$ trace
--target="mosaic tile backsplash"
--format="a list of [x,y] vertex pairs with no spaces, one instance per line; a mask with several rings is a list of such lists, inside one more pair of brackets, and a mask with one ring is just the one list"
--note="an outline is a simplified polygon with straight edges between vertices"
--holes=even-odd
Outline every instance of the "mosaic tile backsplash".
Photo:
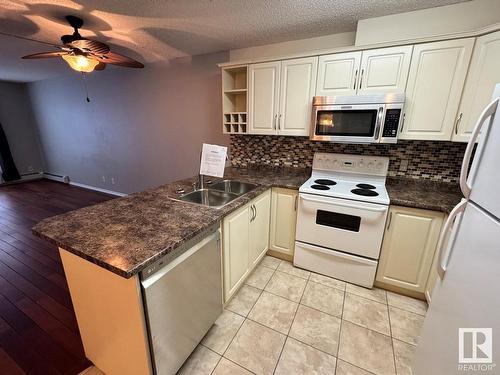
[[[378,156],[386,156],[390,158],[389,170],[388,175],[392,177],[404,177],[454,183],[458,182],[462,160],[467,144],[461,143],[438,141],[419,141],[399,140],[397,144],[347,144],[312,141],[305,137],[266,136],[249,135],[230,135],[230,147],[231,163],[236,166],[266,165],[277,166],[311,167],[314,153],[318,152],[339,153]],[[404,171],[404,165],[407,161],[408,168]]]

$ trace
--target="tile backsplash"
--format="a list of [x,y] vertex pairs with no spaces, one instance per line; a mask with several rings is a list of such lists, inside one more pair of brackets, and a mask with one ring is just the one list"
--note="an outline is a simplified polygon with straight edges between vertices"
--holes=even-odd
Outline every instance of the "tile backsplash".
[[462,159],[467,145],[462,143],[439,141],[419,141],[399,140],[397,144],[348,144],[312,141],[305,137],[265,136],[251,135],[231,135],[230,147],[231,163],[236,166],[266,165],[277,166],[311,167],[314,153],[319,152],[355,154],[361,155],[386,156],[390,158],[389,170],[388,175],[392,177],[405,177],[455,183],[458,182]]

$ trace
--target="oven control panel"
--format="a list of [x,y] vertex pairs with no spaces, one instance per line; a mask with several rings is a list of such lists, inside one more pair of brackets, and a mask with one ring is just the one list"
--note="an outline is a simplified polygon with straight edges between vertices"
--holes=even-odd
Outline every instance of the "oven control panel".
[[357,155],[325,153],[315,153],[313,161],[313,169],[335,172],[365,174],[380,176],[386,176],[387,174],[389,163],[389,158],[385,157]]

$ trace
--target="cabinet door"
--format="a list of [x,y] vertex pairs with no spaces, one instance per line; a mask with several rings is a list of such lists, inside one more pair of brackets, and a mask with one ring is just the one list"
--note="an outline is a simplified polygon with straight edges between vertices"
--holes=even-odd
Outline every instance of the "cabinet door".
[[462,90],[465,79],[474,42],[473,38],[455,40],[415,45],[408,82],[404,118],[400,139],[439,140],[450,140],[452,133]]
[[271,218],[270,241],[270,249],[287,255],[293,256],[294,252],[295,235],[297,212],[297,207],[298,191],[287,189],[275,188],[272,190],[271,207]]
[[277,134],[277,116],[279,108],[279,91],[281,62],[268,62],[270,63],[253,64],[249,66],[249,106],[248,111],[249,133],[254,134]]
[[271,198],[271,193],[270,190],[261,195],[252,202],[253,208],[253,216],[251,216],[250,229],[250,255],[249,262],[251,270],[259,262],[263,255],[267,252],[269,245],[270,212]]
[[406,85],[413,46],[402,46],[362,51],[361,70],[358,82],[358,94],[385,93],[391,93],[404,92]]
[[321,56],[319,58],[319,64],[317,81],[316,96],[322,96],[349,95],[354,95],[356,91],[357,74],[359,73],[359,69],[361,58],[361,52],[352,52],[348,53],[343,53]]
[[283,135],[307,136],[309,133],[312,109],[312,100],[316,90],[316,79],[317,73],[318,57],[305,58],[282,61],[280,91],[281,89],[280,102],[280,108],[278,120],[278,134]]
[[227,301],[238,288],[245,278],[249,270],[249,258],[250,220],[250,210],[249,205],[246,205],[224,219],[223,224],[223,253],[224,275],[224,300]]
[[387,223],[376,277],[376,281],[411,291],[424,293],[444,217],[443,213],[433,211],[403,207],[391,206]]
[[491,100],[494,88],[496,83],[500,82],[500,31],[477,38],[471,62],[465,84],[460,105],[457,116],[457,125],[454,130],[453,135],[453,141],[468,141],[476,121],[484,108]]

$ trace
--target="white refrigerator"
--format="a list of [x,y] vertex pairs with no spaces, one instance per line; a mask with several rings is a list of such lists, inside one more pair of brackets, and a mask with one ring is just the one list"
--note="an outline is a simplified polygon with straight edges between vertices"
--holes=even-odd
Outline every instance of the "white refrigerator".
[[[464,197],[450,214],[442,232],[437,251],[439,279],[432,296],[432,300],[424,323],[420,340],[416,350],[413,365],[413,375],[477,373],[500,374],[500,104],[500,84],[497,84],[492,101],[484,110],[477,123],[465,153],[460,179],[460,184]],[[479,137],[477,148],[469,171],[470,160],[473,153],[474,145]],[[445,245],[446,232],[451,234]]]

